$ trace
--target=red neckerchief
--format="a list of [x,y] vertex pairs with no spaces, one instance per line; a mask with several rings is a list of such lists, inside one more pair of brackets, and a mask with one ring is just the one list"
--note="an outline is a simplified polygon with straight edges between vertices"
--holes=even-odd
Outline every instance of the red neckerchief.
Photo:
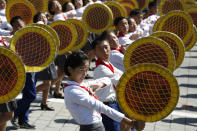
[[[112,72],[113,73],[114,73],[114,69],[112,65],[109,63],[109,65],[104,63],[101,59],[98,58],[96,61],[96,67],[100,65],[103,65],[110,69]],[[116,90],[116,86],[113,84],[114,89]]]
[[[88,89],[89,88],[83,87],[85,86],[81,86],[77,85],[87,91],[88,93],[96,99],[98,100],[98,97],[91,93]],[[67,84],[64,84],[64,89],[69,86],[73,85],[75,84],[69,84],[71,85]]]
[[109,63],[110,64],[105,64],[102,60],[98,58],[96,62],[96,67],[100,65],[103,65],[110,69],[114,74],[114,69],[112,65]]
[[125,37],[125,35],[121,32],[119,32],[117,36],[118,38],[121,37]]
[[116,48],[111,48],[111,50],[115,50],[118,51],[123,54],[124,53],[120,50],[122,49]]
[[64,13],[62,13],[63,18],[66,20],[67,19]]
[[7,47],[7,46],[3,40],[1,38],[0,42],[6,47]]

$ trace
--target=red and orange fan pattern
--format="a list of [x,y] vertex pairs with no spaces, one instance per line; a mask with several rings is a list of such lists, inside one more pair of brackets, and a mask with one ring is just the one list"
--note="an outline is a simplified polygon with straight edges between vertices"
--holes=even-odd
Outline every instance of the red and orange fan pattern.
[[49,66],[54,59],[56,54],[56,44],[54,40],[48,31],[38,27],[25,27],[25,28],[18,30],[13,37],[10,45],[10,49],[14,51],[17,55],[19,55],[23,62],[25,66],[26,72],[38,72],[44,69]]
[[147,64],[143,63],[145,64],[140,64],[130,67],[121,77],[116,90],[118,102],[123,112],[124,112],[131,118],[148,122],[153,122],[158,121],[168,116],[173,110],[178,102],[179,96],[179,89],[178,84],[176,79],[171,72],[167,69],[159,65],[155,64]]
[[93,4],[86,7],[86,8],[83,14],[82,18],[83,22],[89,31],[93,32],[94,33],[101,33],[111,27],[113,23],[113,16],[112,12],[110,8],[104,4]]
[[166,31],[174,33],[180,37],[185,44],[189,39],[190,39],[193,28],[193,23],[191,17],[186,12],[180,11],[172,11],[170,12],[164,16],[163,16],[157,29],[157,31]]
[[180,38],[175,34],[170,32],[164,31],[156,31],[158,32],[154,32],[151,36],[159,38],[165,41],[171,48],[172,49],[175,56],[176,64],[176,68],[177,68],[182,64],[184,57],[185,52],[185,48],[184,44]]
[[132,66],[142,63],[153,63],[161,65],[167,68],[171,71],[173,72],[175,68],[175,59],[174,54],[172,50],[168,44],[164,41],[160,39],[153,37],[146,37],[134,41],[132,44],[130,44],[126,51],[124,55],[124,66],[125,70],[127,70]]
[[25,69],[23,64],[20,58],[12,51],[4,47],[0,47],[0,103],[4,103],[9,101],[15,98],[22,90],[24,86],[25,82]]
[[10,23],[10,21],[13,17],[18,16],[19,16],[24,20],[25,24],[28,24],[33,23],[33,16],[35,15],[36,11],[35,7],[28,1],[26,0],[12,0],[8,1],[6,8],[6,17],[9,23]]
[[179,10],[186,11],[186,7],[184,2],[181,0],[161,0],[161,1],[158,8],[159,14],[161,16],[168,13],[169,12],[175,10]]
[[66,21],[54,21],[56,22],[52,22],[50,25],[57,33],[59,37],[60,43],[58,55],[59,53],[60,55],[65,53],[71,50],[73,49],[71,49],[75,43],[77,39],[77,32],[74,26],[74,24],[73,26],[70,22]]

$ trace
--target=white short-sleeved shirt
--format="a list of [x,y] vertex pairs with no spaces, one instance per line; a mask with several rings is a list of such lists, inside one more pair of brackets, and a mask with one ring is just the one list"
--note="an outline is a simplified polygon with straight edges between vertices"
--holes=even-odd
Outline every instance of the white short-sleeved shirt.
[[124,67],[123,63],[124,55],[119,51],[115,50],[111,50],[110,57],[110,64],[111,62],[114,67],[115,65],[115,67],[123,72],[124,72]]
[[[116,86],[119,80],[123,73],[123,72],[118,69],[112,65],[114,69],[114,73],[107,67],[106,66],[101,64],[102,65],[98,65],[94,70],[94,79],[98,79],[103,77],[107,77],[111,79],[112,84],[101,89],[96,92],[97,97],[98,95],[99,100],[103,102],[107,102],[116,100],[116,95],[115,91],[114,86]],[[104,63],[108,64],[110,63],[106,62]]]

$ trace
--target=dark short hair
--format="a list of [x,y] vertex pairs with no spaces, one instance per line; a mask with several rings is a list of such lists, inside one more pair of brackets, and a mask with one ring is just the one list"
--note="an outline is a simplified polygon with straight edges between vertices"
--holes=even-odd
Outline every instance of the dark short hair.
[[157,2],[155,1],[153,1],[149,3],[148,7],[149,9],[155,6],[157,6]]
[[136,15],[142,14],[141,10],[139,9],[134,9],[133,11],[132,9],[129,15],[131,17],[138,16]]
[[82,51],[76,51],[74,52],[70,55],[67,57],[64,67],[64,71],[66,75],[70,76],[70,74],[68,70],[68,67],[70,67],[74,69],[80,66],[84,65],[85,61],[88,61],[89,60],[87,55]]
[[101,34],[101,35],[92,42],[92,48],[95,49],[97,45],[101,44],[101,42],[106,41],[108,41],[106,37],[105,36]]
[[13,17],[10,21],[11,26],[13,26],[13,22],[14,23],[19,20],[20,20],[24,21],[23,20],[21,16],[17,16]]
[[102,38],[107,39],[107,37],[110,33],[114,33],[115,35],[115,32],[113,31],[107,30],[105,31],[101,34],[101,36]]
[[54,15],[55,13],[55,12],[51,10],[53,5],[53,2],[58,0],[50,0],[48,4],[48,10],[51,15]]
[[126,18],[121,16],[122,17],[119,17],[115,18],[114,23],[115,26],[117,26],[119,22],[123,20],[123,19],[127,19]]
[[65,12],[68,4],[70,2],[65,2],[62,6],[62,12]]
[[37,23],[39,20],[40,15],[41,17],[42,12],[39,11],[39,12],[34,15],[33,19],[33,23]]

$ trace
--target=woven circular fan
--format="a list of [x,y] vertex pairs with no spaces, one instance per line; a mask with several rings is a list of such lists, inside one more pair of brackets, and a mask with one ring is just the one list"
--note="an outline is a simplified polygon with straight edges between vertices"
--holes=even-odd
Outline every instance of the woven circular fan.
[[194,9],[188,9],[187,11],[191,17],[193,21],[193,23],[196,27],[197,25],[197,8],[192,8]]
[[193,25],[193,29],[192,34],[188,42],[185,43],[185,50],[187,51],[191,49],[191,47],[192,49],[195,44],[196,44],[197,40],[197,30],[195,25]]
[[132,43],[127,49],[124,56],[124,66],[125,70],[129,69],[132,66],[142,63],[153,63],[161,65],[167,68],[172,71],[174,71],[175,67],[175,58],[172,50],[167,43],[160,39],[153,37],[147,37],[136,40]]
[[138,4],[136,0],[115,0],[120,3],[125,2],[131,4],[134,8],[135,9],[139,8]]
[[161,16],[168,13],[169,12],[175,10],[180,10],[185,11],[186,9],[185,3],[181,0],[161,0],[161,1],[158,8],[159,10],[158,9],[159,13],[160,17]]
[[37,26],[43,28],[49,32],[52,36],[52,38],[54,39],[56,46],[57,51],[56,49],[56,51],[58,54],[60,43],[59,37],[56,31],[51,27],[47,25],[41,24],[34,24],[36,23],[29,25],[31,26]]
[[136,0],[138,3],[139,9],[143,10],[148,6],[149,2],[149,0]]
[[82,19],[84,23],[88,30],[94,33],[100,33],[106,30],[110,27],[111,27],[111,26],[113,22],[113,15],[111,9],[107,6],[103,4],[93,4],[86,7],[86,8],[83,14]]
[[60,41],[59,51],[58,54],[60,54],[60,55],[65,53],[69,51],[70,49],[71,51],[71,49],[75,43],[77,39],[77,32],[74,26],[74,24],[73,26],[70,22],[66,21],[54,21],[56,22],[52,22],[50,25],[57,33],[59,37]]
[[160,31],[153,33],[151,36],[159,38],[165,41],[171,48],[172,49],[175,56],[176,63],[176,67],[174,68],[178,68],[181,64],[184,58],[185,50],[184,44],[180,38],[175,34],[170,32],[164,31]]
[[54,40],[48,31],[44,30],[43,28],[37,27],[26,27],[16,32],[12,39],[10,47],[15,53],[19,55],[23,62],[25,66],[26,72],[38,72],[44,69],[49,66],[54,59],[55,58],[56,50],[56,45]]
[[136,8],[131,4],[127,2],[120,2],[120,4],[124,7],[127,12],[127,17],[131,11],[132,10]]
[[186,8],[189,9],[193,8],[197,8],[197,2],[194,1],[196,0],[183,0],[186,5]]
[[88,33],[87,30],[81,20],[73,19],[67,19],[69,20],[65,20],[73,24],[74,25],[77,32],[77,39],[75,43],[71,49],[73,51],[74,51],[78,50],[82,48],[86,42],[88,37]]
[[120,106],[123,111],[130,117],[137,120],[140,120],[148,122],[153,122],[158,121],[168,116],[173,110],[178,102],[179,96],[179,89],[178,84],[176,79],[171,72],[167,69],[159,65],[155,64],[140,64],[132,67],[123,74],[119,81],[117,91],[116,89],[117,95],[117,99]]
[[[117,2],[113,1],[108,1],[104,3],[106,5],[110,8],[113,14],[113,21],[118,17],[122,17],[120,16],[125,17],[127,16],[127,13],[125,9],[122,5]],[[115,30],[115,26],[113,25],[110,30]]]
[[0,47],[0,103],[8,102],[9,101],[13,99],[20,93],[24,86],[25,82],[25,69],[23,64],[19,57],[13,52],[10,50],[6,48],[2,47]]
[[11,0],[13,1],[9,1],[7,4],[6,9],[6,17],[9,23],[10,23],[10,21],[13,17],[18,16],[19,16],[24,20],[25,24],[33,23],[33,16],[35,15],[36,11],[36,9],[34,7],[29,1],[25,0]]
[[158,19],[157,20],[154,25],[153,28],[153,32],[159,31],[158,30],[159,25],[162,20],[163,16],[162,16]]
[[27,0],[30,1],[32,3],[37,11],[37,12],[41,11],[39,12],[47,12],[48,10],[48,0]]
[[170,12],[164,16],[163,17],[161,21],[160,22],[158,29],[158,31],[168,31],[174,33],[180,37],[183,41],[185,44],[188,41],[191,36],[193,25],[191,17],[186,12],[180,11],[172,11]]

